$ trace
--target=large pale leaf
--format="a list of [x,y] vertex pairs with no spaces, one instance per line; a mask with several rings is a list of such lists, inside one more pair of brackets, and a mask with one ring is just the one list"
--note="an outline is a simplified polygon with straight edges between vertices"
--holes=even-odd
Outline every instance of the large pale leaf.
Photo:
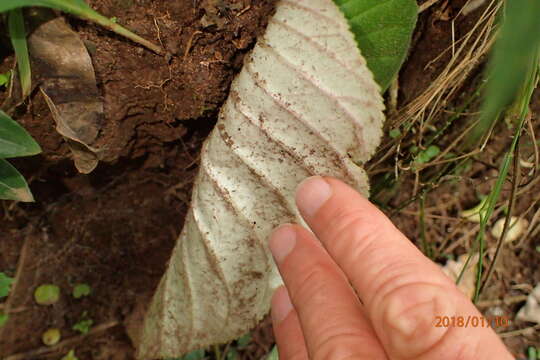
[[[40,79],[41,85],[40,89],[50,109],[56,123],[56,129],[67,141],[73,154],[76,167],[82,173],[89,173],[97,166],[100,149],[96,145],[104,117],[103,110],[103,104],[96,83],[93,65],[87,50],[79,36],[68,26],[62,18],[59,17],[43,21],[32,33],[28,40],[30,51],[34,64],[35,72]],[[47,17],[40,13],[36,16]]]
[[0,110],[0,158],[9,158],[35,155],[41,152],[39,145],[36,142],[18,123],[13,120],[6,114]]
[[349,20],[353,32],[371,71],[374,73],[375,79],[383,90],[387,89],[390,83],[399,70],[405,59],[408,51],[417,17],[418,8],[415,0],[334,0]]
[[10,164],[5,159],[0,159],[0,199],[7,200],[14,200],[24,202],[30,202],[35,201],[23,176]]
[[376,83],[359,51],[346,19],[332,0],[287,0],[278,2],[276,13],[270,20],[265,34],[258,42],[232,86],[229,98],[223,107],[216,127],[203,146],[199,173],[193,191],[191,207],[186,217],[185,225],[148,311],[139,344],[139,358],[176,357],[195,349],[237,338],[255,325],[269,310],[271,294],[281,281],[266,245],[267,236],[276,225],[286,222],[302,222],[294,203],[294,189],[304,178],[315,174],[339,177],[366,194],[368,190],[368,180],[361,164],[369,159],[379,143],[383,121],[383,103]]

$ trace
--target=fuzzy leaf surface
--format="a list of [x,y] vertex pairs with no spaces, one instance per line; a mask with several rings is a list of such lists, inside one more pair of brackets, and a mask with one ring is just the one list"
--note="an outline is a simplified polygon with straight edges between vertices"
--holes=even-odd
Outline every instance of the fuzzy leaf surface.
[[334,0],[346,16],[363,55],[367,59],[368,66],[373,73],[377,82],[381,87],[383,91],[387,89],[395,75],[397,74],[405,59],[410,45],[417,18],[418,8],[415,0]]
[[222,108],[217,125],[203,146],[199,172],[193,189],[191,206],[168,266],[150,305],[139,341],[138,354],[139,358],[165,358],[178,357],[193,350],[236,339],[256,325],[269,311],[272,293],[282,282],[266,244],[266,239],[274,227],[285,222],[302,223],[294,202],[294,193],[298,183],[313,174],[338,177],[367,195],[368,179],[361,165],[371,157],[382,136],[383,104],[379,89],[357,46],[346,19],[332,0],[282,0],[278,5],[265,33],[245,61],[242,71],[233,82],[228,100]]

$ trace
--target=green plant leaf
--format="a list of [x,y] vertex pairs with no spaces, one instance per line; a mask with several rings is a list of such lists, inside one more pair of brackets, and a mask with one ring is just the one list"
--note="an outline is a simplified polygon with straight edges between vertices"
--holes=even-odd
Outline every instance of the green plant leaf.
[[11,77],[11,70],[8,71],[8,72],[0,74],[0,87],[8,87]]
[[78,360],[78,359],[75,354],[74,350],[73,349],[69,351],[68,354],[67,354],[60,359],[62,360]]
[[58,286],[51,284],[43,284],[36,289],[34,293],[34,299],[37,304],[46,306],[55,304],[59,301],[60,295],[60,289]]
[[440,153],[440,149],[438,146],[434,145],[430,145],[428,148],[420,152],[415,158],[415,162],[418,164],[422,164],[426,163],[430,161]]
[[34,199],[23,176],[10,164],[5,160],[0,158],[0,199],[5,200],[12,200],[24,202],[33,202]]
[[26,32],[22,10],[20,8],[9,11],[8,21],[9,27],[9,33],[16,56],[19,75],[21,83],[22,93],[23,99],[29,96],[32,89],[31,84],[31,74],[30,59],[28,51],[28,47],[26,37]]
[[268,355],[265,360],[279,360],[279,355],[278,351],[277,346],[274,346],[271,351]]
[[92,319],[84,318],[86,319],[82,319],[74,325],[73,325],[72,329],[76,331],[79,331],[82,335],[86,334],[90,331],[92,324],[93,326],[93,321]]
[[237,347],[239,348],[243,348],[247,346],[251,343],[252,340],[251,333],[248,333],[244,335],[237,340]]
[[398,72],[406,57],[416,22],[418,11],[417,3],[413,0],[334,0],[348,19],[362,54],[366,59],[368,66],[373,73],[376,81],[381,87],[383,92],[387,89],[393,79]]
[[6,114],[0,110],[0,158],[9,158],[35,155],[41,152],[40,146],[36,142],[26,131],[23,127],[13,120]]
[[469,146],[473,146],[488,132],[503,110],[517,98],[530,72],[526,70],[538,66],[540,47],[540,22],[538,18],[540,11],[540,0],[513,0],[505,2],[506,6],[500,36],[497,41],[492,52],[488,68],[489,76],[485,97],[478,125],[473,130],[467,142]]
[[87,284],[83,283],[79,284],[76,284],[73,290],[73,294],[72,292],[73,297],[77,299],[90,295],[91,291],[91,287]]
[[60,10],[71,14],[78,17],[92,21],[115,32],[116,33],[132,40],[159,54],[163,53],[163,50],[158,46],[144,39],[130,31],[98,13],[88,6],[86,2],[82,0],[1,0],[0,5],[0,13],[19,8],[32,6],[45,7]]
[[11,286],[14,281],[14,279],[8,276],[4,273],[0,271],[0,298],[6,297],[9,293],[10,289]]
[[52,8],[74,14],[77,14],[85,10],[92,10],[84,0],[17,0],[3,0],[0,4],[0,12],[3,12],[23,7],[38,6]]

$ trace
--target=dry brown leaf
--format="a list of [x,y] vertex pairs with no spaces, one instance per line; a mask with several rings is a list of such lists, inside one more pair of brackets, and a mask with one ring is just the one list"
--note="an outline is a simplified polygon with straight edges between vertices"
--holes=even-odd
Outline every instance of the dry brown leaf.
[[462,293],[466,295],[470,299],[472,299],[474,295],[476,286],[476,273],[477,269],[478,255],[476,254],[470,259],[466,268],[464,269],[466,263],[469,256],[468,254],[464,254],[459,257],[457,261],[452,260],[448,260],[444,267],[441,266],[441,270],[453,281],[457,281],[458,277],[462,274],[460,281],[457,286]]
[[256,325],[268,311],[273,290],[282,283],[267,246],[267,237],[274,227],[285,222],[303,223],[294,204],[295,187],[305,178],[315,174],[339,177],[365,194],[369,191],[367,175],[360,165],[369,159],[378,145],[382,134],[383,116],[383,102],[376,84],[361,55],[345,18],[332,0],[281,0],[264,35],[247,58],[242,71],[233,83],[229,97],[221,111],[217,125],[203,146],[199,173],[194,186],[191,206],[182,232],[148,311],[139,344],[139,358],[156,358],[177,357],[191,350],[232,340]]
[[33,66],[39,77],[40,89],[51,111],[57,126],[57,130],[67,141],[73,154],[76,167],[82,173],[90,173],[97,165],[101,149],[93,147],[98,137],[104,117],[103,112],[103,105],[97,88],[93,65],[87,50],[80,38],[65,22],[63,18],[58,17],[42,22],[31,34],[28,39],[29,51],[33,61]]

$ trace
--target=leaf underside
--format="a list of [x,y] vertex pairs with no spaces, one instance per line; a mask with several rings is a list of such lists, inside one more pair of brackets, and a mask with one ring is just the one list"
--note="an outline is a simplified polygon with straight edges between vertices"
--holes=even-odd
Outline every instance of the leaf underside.
[[368,160],[381,140],[384,107],[379,88],[361,55],[346,19],[332,0],[281,0],[264,34],[246,60],[241,72],[233,82],[228,100],[222,108],[217,125],[203,146],[199,172],[193,189],[191,207],[167,268],[148,310],[138,348],[139,358],[158,358],[177,357],[192,350],[232,340],[244,334],[268,313],[272,291],[282,283],[266,244],[266,239],[275,226],[288,222],[303,223],[294,203],[294,193],[297,185],[307,177],[317,174],[338,177],[367,195],[368,190],[367,175],[359,165]]
[[377,82],[381,87],[383,91],[387,89],[401,67],[407,55],[417,18],[418,8],[415,0],[334,0],[348,20],[357,42],[365,59]]

